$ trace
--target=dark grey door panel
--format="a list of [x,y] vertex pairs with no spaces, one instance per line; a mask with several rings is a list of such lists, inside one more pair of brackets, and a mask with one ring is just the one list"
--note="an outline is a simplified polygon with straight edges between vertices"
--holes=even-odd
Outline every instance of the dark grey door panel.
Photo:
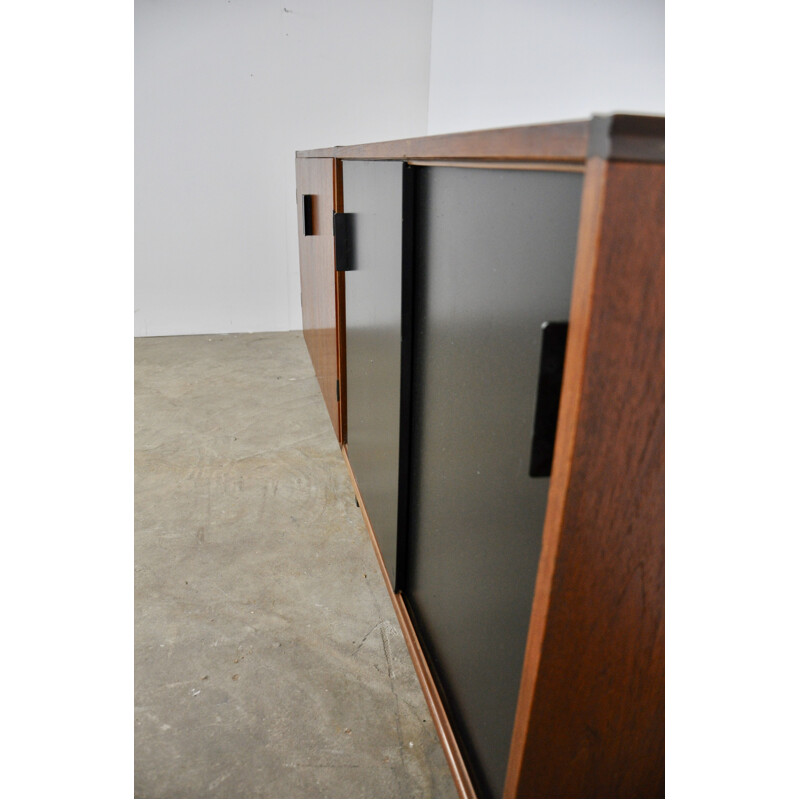
[[406,504],[401,494],[405,486],[400,474],[405,472],[406,442],[407,426],[401,426],[401,412],[405,412],[404,394],[407,390],[407,375],[403,371],[403,360],[408,344],[403,345],[403,299],[410,289],[410,271],[403,261],[410,258],[411,218],[407,206],[414,199],[408,190],[410,169],[402,162],[344,161],[343,166],[344,210],[348,217],[349,249],[352,259],[345,276],[346,298],[346,344],[348,456],[388,572],[395,588],[402,575],[403,554],[402,542],[398,543],[398,513],[404,529]]
[[415,231],[407,595],[417,627],[476,770],[478,783],[489,796],[501,796],[513,723],[550,479],[528,477],[543,322],[568,320],[583,175],[576,173],[424,167],[415,169]]

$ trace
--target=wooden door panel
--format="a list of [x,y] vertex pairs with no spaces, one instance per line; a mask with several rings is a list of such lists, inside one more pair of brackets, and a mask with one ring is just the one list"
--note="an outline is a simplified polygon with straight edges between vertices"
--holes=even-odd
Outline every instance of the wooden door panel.
[[336,161],[331,158],[297,158],[296,163],[296,175],[302,311],[304,336],[325,403],[338,439],[343,441],[343,431],[338,390],[340,352],[337,330],[337,316],[343,313],[343,298],[338,290],[340,279],[335,271],[332,217],[336,199]]

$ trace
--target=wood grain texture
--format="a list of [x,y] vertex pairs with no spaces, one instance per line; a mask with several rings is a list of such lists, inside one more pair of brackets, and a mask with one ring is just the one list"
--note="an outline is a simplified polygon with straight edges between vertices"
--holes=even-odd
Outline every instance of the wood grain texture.
[[[332,218],[335,198],[335,164],[333,159],[307,159],[297,158],[296,163],[296,178],[302,311],[304,336],[325,403],[338,439],[342,442],[342,432],[336,383],[339,378],[339,344],[340,330],[337,326],[338,302],[337,283],[339,279],[335,270]],[[302,195],[312,195],[312,228],[315,235],[304,236]]]
[[442,160],[410,160],[406,162],[411,166],[442,167],[449,167],[479,169],[490,169],[559,172],[570,172],[583,173],[584,165],[580,163],[559,163],[543,161],[539,162],[527,161],[492,161],[470,160]]
[[476,794],[464,759],[444,707],[434,679],[431,673],[401,593],[395,593],[371,524],[366,506],[362,497],[347,454],[347,445],[342,445],[342,451],[345,462],[379,566],[423,693],[425,698],[447,762],[460,798],[477,798]]
[[[299,152],[297,193],[331,197],[331,208],[314,205],[314,225],[329,223],[334,203],[342,210],[341,159],[410,160],[424,164],[520,168],[532,162],[586,171],[563,389],[548,506],[505,788],[507,797],[664,797],[664,490],[663,283],[664,119],[613,115],[588,121],[475,132]],[[304,330],[325,399],[340,441],[346,442],[346,386],[334,411],[335,377],[346,375],[344,275],[333,273],[333,238],[325,235],[302,237],[302,203],[299,208]],[[393,594],[362,500],[364,517],[402,630],[461,797],[476,795],[401,594]],[[301,160],[312,182],[301,185]],[[330,272],[318,266],[329,257]],[[321,240],[330,238],[328,256]]]
[[349,159],[387,159],[398,160],[421,159],[475,159],[513,161],[531,159],[549,161],[581,162],[585,159],[589,135],[589,121],[578,121],[547,125],[525,126],[442,135],[314,150],[298,151],[297,156]]
[[584,163],[588,158],[597,156],[613,161],[664,162],[664,138],[665,122],[663,116],[612,114],[595,116],[590,120],[476,131],[313,150],[298,151],[297,156],[317,158],[415,160],[476,160],[509,162],[522,161],[541,161],[553,163]]
[[592,157],[587,165],[562,396],[549,499],[505,790],[506,797],[664,797],[664,166],[656,164],[615,163]]

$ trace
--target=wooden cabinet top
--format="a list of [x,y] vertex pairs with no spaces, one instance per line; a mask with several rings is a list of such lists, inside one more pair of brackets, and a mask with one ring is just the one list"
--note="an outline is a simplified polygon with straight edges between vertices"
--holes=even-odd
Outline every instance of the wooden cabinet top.
[[594,117],[587,120],[466,132],[311,150],[296,151],[297,158],[324,158],[378,160],[420,160],[547,161],[580,164],[595,156],[614,161],[664,162],[664,141],[665,121],[663,116],[614,114]]

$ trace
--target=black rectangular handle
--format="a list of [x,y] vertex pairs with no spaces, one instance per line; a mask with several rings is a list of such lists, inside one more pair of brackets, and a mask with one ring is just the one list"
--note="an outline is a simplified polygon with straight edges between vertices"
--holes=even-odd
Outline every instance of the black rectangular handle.
[[562,383],[568,326],[568,322],[543,322],[542,327],[542,340],[532,447],[529,473],[531,477],[549,477],[551,471]]
[[355,214],[351,213],[333,212],[334,247],[335,253],[335,268],[337,272],[351,271],[355,269],[354,256],[352,246],[352,229]]
[[302,196],[303,206],[304,236],[310,236],[314,235],[313,224],[313,195],[304,194]]

